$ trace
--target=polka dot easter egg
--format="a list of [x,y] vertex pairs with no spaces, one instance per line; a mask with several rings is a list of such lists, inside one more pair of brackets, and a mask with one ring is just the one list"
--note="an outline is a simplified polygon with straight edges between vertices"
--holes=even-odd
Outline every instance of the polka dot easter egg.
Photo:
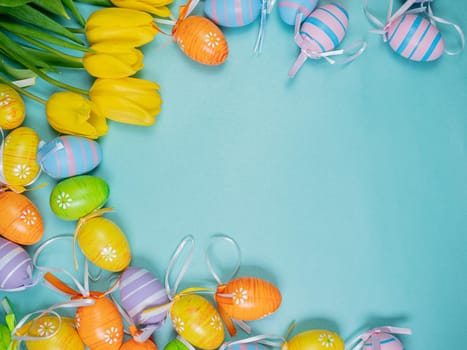
[[0,193],[0,234],[9,240],[22,245],[31,245],[36,243],[42,238],[44,231],[44,225],[41,215],[36,207],[25,195],[8,191]]
[[0,128],[6,130],[13,129],[19,127],[23,123],[25,116],[25,108],[24,103],[21,97],[14,89],[9,86],[5,84],[0,84]]
[[336,333],[326,330],[311,330],[300,333],[292,338],[288,341],[284,343],[281,350],[344,350],[345,346],[343,341],[341,337]]
[[99,177],[88,175],[81,175],[63,180],[55,186],[51,193],[49,202],[52,210],[57,216],[64,220],[76,220],[85,216],[95,210],[102,207],[106,202],[109,196],[109,187],[107,183]]
[[20,246],[3,238],[0,237],[0,291],[9,291],[22,290],[33,285],[32,275],[33,269],[32,261],[27,252]]
[[91,171],[99,165],[102,160],[102,151],[100,145],[93,140],[83,137],[67,135],[58,137],[48,143],[39,149],[37,156],[37,161],[40,165],[41,169],[50,176],[55,179],[62,179],[87,173]]
[[257,19],[261,10],[261,0],[206,0],[204,8],[205,14],[216,23],[222,26],[229,27],[239,27],[248,25]]
[[318,4],[318,0],[279,0],[278,2],[279,14],[283,22],[289,25],[295,25],[297,15],[301,14],[302,16],[301,21],[305,20],[312,12]]

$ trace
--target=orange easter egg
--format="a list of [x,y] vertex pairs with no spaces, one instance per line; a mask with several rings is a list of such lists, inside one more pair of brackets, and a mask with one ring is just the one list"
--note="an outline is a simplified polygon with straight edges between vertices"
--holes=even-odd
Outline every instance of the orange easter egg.
[[281,293],[273,284],[263,279],[251,277],[241,277],[233,280],[226,284],[219,285],[216,291],[215,299],[222,317],[231,335],[236,334],[231,318],[247,321],[257,320],[267,316],[277,310],[281,303]]
[[215,308],[204,297],[194,294],[189,294],[176,297],[176,300],[170,310],[173,326],[176,332],[187,341],[194,346],[198,348],[207,350],[216,349],[221,345],[224,339],[224,328],[220,316]]
[[25,195],[9,191],[7,192],[0,193],[0,235],[13,242],[23,245],[31,245],[36,243],[42,238],[44,230],[44,224],[40,213],[36,207]]
[[94,217],[84,222],[80,227],[77,234],[77,240],[82,251],[86,258],[99,267],[105,270],[116,272],[124,270],[129,264],[131,259],[131,254],[129,244],[124,234],[116,224],[106,218],[100,217]]
[[40,171],[40,167],[36,161],[36,156],[40,140],[36,132],[30,128],[26,127],[19,127],[11,132],[5,139],[3,145],[2,160],[3,172],[3,182],[2,180],[2,174],[0,174],[0,181],[13,186],[23,186],[28,185],[34,182],[38,176]]
[[20,95],[14,89],[9,86],[5,84],[0,84],[0,128],[7,130],[13,129],[19,127],[23,123],[25,116],[25,106],[23,101]]
[[32,340],[26,341],[27,350],[84,350],[84,345],[73,325],[73,320],[68,318],[61,318],[61,323],[56,316],[49,315],[45,315],[29,322],[19,329],[17,333],[18,336],[28,336],[40,338],[50,336],[50,338],[37,340]]
[[[123,323],[118,310],[114,303],[102,293],[94,292],[90,295],[95,301],[94,305],[79,307],[76,314],[75,323],[78,333],[85,345],[94,350],[119,350],[122,343],[123,337]],[[84,296],[78,296],[71,299],[82,299]]]
[[190,16],[180,21],[174,28],[172,34],[174,39],[185,54],[192,59],[202,64],[211,65],[217,65],[221,64],[227,59],[228,53],[228,47],[227,42],[221,30],[213,22],[206,18],[199,16]]
[[149,339],[144,342],[139,342],[133,339],[131,339],[127,341],[120,347],[120,350],[156,350],[158,349],[155,343],[150,339]]

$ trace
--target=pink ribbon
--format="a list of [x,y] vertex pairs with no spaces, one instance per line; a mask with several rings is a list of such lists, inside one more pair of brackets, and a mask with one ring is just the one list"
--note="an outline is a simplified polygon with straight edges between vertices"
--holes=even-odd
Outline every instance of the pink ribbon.
[[346,346],[346,350],[360,350],[364,345],[367,341],[371,341],[372,345],[372,350],[381,350],[380,341],[378,335],[383,334],[405,334],[409,335],[412,334],[411,329],[407,328],[394,327],[390,326],[384,326],[382,327],[374,328],[356,337]]

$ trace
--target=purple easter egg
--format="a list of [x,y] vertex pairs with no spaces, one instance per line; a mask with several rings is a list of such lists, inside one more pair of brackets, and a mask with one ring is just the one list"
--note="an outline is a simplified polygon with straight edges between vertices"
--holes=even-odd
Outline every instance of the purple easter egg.
[[122,274],[119,284],[120,288],[120,298],[125,310],[135,323],[139,325],[154,325],[162,322],[167,317],[166,313],[160,314],[143,321],[141,315],[144,310],[169,303],[169,300],[165,289],[161,282],[152,274],[148,271],[142,268],[136,267],[128,267]]
[[301,48],[314,52],[321,53],[335,49],[343,39],[346,33],[348,26],[348,12],[342,4],[336,2],[332,2],[319,7],[308,16],[302,24],[300,30],[300,34],[303,39],[301,46]]
[[302,15],[302,21],[304,21],[311,13],[315,8],[318,4],[318,0],[279,0],[278,5],[279,10],[279,14],[282,20],[287,24],[291,25],[295,25],[296,18],[299,13],[303,14]]
[[7,291],[9,290],[26,288],[32,286],[32,276],[33,266],[32,261],[27,252],[19,245],[0,237],[0,290]]
[[373,350],[373,341],[379,341],[381,350],[403,350],[403,346],[401,342],[394,336],[390,334],[384,333],[380,333],[378,334],[374,334],[371,339],[365,342],[362,348],[364,350]]
[[207,0],[205,3],[204,11],[209,18],[219,25],[227,27],[239,27],[247,25],[256,20],[260,13],[261,9],[261,0]]
[[444,53],[444,40],[435,25],[425,18],[419,15],[409,14],[405,14],[393,21],[388,30],[388,38],[389,44],[394,51],[399,55],[410,60],[417,61],[432,61],[437,59]]

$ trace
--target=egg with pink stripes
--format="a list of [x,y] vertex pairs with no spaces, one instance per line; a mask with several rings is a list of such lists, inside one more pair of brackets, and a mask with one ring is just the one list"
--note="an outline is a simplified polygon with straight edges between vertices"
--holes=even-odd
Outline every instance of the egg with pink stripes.
[[33,286],[32,276],[33,266],[32,261],[25,249],[19,245],[10,241],[0,237],[0,291],[7,291],[20,290]]
[[443,54],[445,45],[440,32],[429,20],[419,15],[409,14],[404,14],[392,22],[388,29],[387,36],[390,47],[399,55],[410,60],[423,62],[436,60]]
[[269,347],[257,342],[252,342],[250,343],[230,344],[224,349],[229,350],[269,350]]
[[373,342],[379,342],[380,350],[403,350],[404,348],[401,342],[394,336],[390,334],[384,333],[378,333],[380,334],[375,334],[368,340],[363,344],[362,349],[365,350],[371,350],[375,349]]
[[160,324],[165,320],[167,313],[165,312],[144,320],[141,317],[142,312],[146,309],[155,307],[169,303],[167,293],[163,285],[154,275],[144,268],[134,267],[129,267],[122,273],[119,284],[120,294],[120,299],[125,310],[132,319],[138,325],[155,325]]
[[279,14],[282,20],[287,24],[291,25],[295,25],[297,15],[302,14],[302,22],[311,14],[318,4],[318,0],[279,0],[278,5],[279,10]]
[[102,160],[102,151],[100,145],[95,141],[84,137],[67,135],[58,137],[48,143],[39,149],[37,156],[37,161],[40,165],[42,170],[54,179],[62,179],[87,173],[91,171],[99,165]]
[[335,49],[342,41],[346,33],[348,26],[349,15],[346,9],[342,4],[336,2],[332,2],[319,7],[309,15],[301,25],[299,33],[303,40],[300,43],[300,48],[312,52],[321,53]]
[[260,0],[206,0],[204,10],[205,14],[213,21],[219,25],[226,27],[241,27],[249,24],[256,20],[260,13],[262,4]]

